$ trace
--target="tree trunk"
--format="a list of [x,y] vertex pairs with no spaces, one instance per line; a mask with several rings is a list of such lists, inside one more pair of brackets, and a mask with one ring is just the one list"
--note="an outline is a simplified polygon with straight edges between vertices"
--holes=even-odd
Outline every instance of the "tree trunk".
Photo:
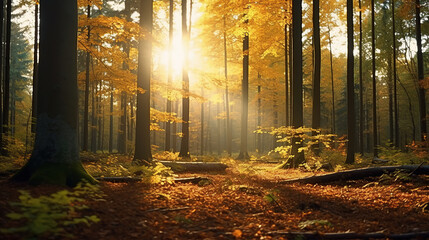
[[3,129],[1,126],[3,126],[3,110],[2,112],[3,106],[3,89],[4,91],[3,78],[4,71],[3,64],[3,35],[4,15],[4,0],[1,0],[0,5],[1,3],[0,9],[0,154],[5,154],[4,142],[3,135]]
[[[251,159],[247,151],[247,147],[248,115],[248,89],[249,67],[249,33],[245,31],[245,35],[243,41],[243,68],[242,89],[242,93],[241,126],[241,139],[240,152],[237,158],[239,160],[246,160]],[[247,25],[247,18],[245,22]],[[246,19],[246,13],[245,16]]]
[[[39,23],[39,4],[35,2],[35,25],[34,29],[35,33],[34,34],[33,65],[33,73],[32,94],[32,110],[31,131],[33,133],[35,133],[36,129],[36,121],[37,115],[36,117],[37,109],[37,80],[38,72],[37,74],[38,64],[38,51]],[[0,4],[2,4],[2,9],[3,7],[3,0],[2,0]],[[2,29],[0,32],[0,37],[2,34]],[[4,18],[1,16],[0,15],[0,20]],[[3,11],[1,9],[0,11],[2,11],[2,15],[3,15]],[[0,47],[0,52],[3,52],[2,51]],[[0,72],[0,77],[1,75],[1,70]],[[1,67],[1,62],[0,65]]]
[[[169,43],[168,64],[168,81],[167,79],[168,88],[170,88],[172,84],[172,68],[173,64],[172,59],[172,52],[173,46],[172,48],[173,40],[173,33],[174,29],[173,25],[174,9],[174,4],[173,0],[170,0],[169,3]],[[164,151],[170,151],[171,149],[170,143],[171,141],[171,124],[168,120],[166,123],[165,147]],[[169,91],[168,93],[167,104],[166,109],[167,113],[171,114],[171,98],[170,100],[171,95]]]
[[[321,57],[320,36],[319,13],[319,0],[313,0],[313,41],[314,53],[313,76],[313,98],[312,121],[312,128],[315,130],[320,128],[320,81],[321,75],[320,77],[321,67]],[[320,149],[319,143],[318,142],[312,146],[313,152],[317,155],[319,155]],[[313,131],[313,136],[317,136],[319,131]]]
[[386,173],[391,173],[398,170],[407,170],[413,174],[429,174],[429,166],[415,165],[404,165],[400,166],[390,166],[372,167],[356,169],[319,175],[308,177],[296,179],[284,180],[279,183],[297,183],[295,182],[304,183],[308,183],[312,184],[319,183],[326,183],[336,181],[343,181],[361,179],[369,177],[373,177],[380,176]]
[[396,39],[395,35],[396,31],[395,14],[395,1],[393,0],[391,1],[392,21],[392,39],[393,45],[392,43],[393,61],[393,90],[394,104],[393,102],[394,108],[394,133],[395,131],[394,146],[398,148],[399,148],[399,121],[398,117],[399,113],[398,110],[397,89],[397,81],[396,60]]
[[354,88],[354,61],[353,48],[354,50],[353,41],[353,0],[347,0],[347,151],[346,164],[353,164],[355,161],[355,119]]
[[373,147],[374,157],[378,157],[378,139],[377,134],[378,136],[377,123],[377,114],[376,83],[376,67],[375,62],[376,64],[375,53],[375,16],[374,1],[376,0],[371,0],[371,31],[372,37],[371,39],[372,49],[371,53],[372,57],[372,82],[373,106],[372,110],[373,116]]
[[[148,164],[152,162],[150,135],[150,87],[151,73],[152,51],[152,40],[149,38],[140,38],[139,41],[138,68],[137,83],[137,87],[143,89],[145,93],[139,92],[137,94],[136,127],[135,153],[133,162],[140,164]],[[140,7],[140,26],[150,34],[152,33],[153,23],[153,0],[142,0]]]
[[226,18],[224,15],[224,31],[223,35],[224,41],[224,64],[225,84],[225,97],[226,117],[226,132],[227,130],[226,137],[226,147],[228,155],[231,156],[232,154],[232,134],[230,114],[229,95],[229,89],[228,74],[228,70],[227,49],[227,45],[226,24]]
[[427,133],[426,117],[426,104],[425,91],[424,87],[420,83],[424,78],[424,72],[422,47],[421,36],[421,25],[420,10],[421,6],[420,4],[420,0],[416,0],[416,6],[415,4],[416,12],[416,31],[417,53],[417,67],[418,73],[419,89],[418,94],[419,92],[419,96],[420,128],[421,128],[420,141],[425,141]]
[[289,72],[288,53],[288,26],[286,23],[284,28],[285,34],[285,80],[285,126],[290,126],[290,115],[289,111],[290,109],[289,88]]
[[[262,122],[262,108],[261,89],[261,76],[259,72],[258,73],[258,85],[257,89],[258,103],[258,107],[257,112],[258,116],[257,121],[258,128],[261,128]],[[257,147],[258,151],[260,154],[263,153],[262,144],[262,138],[263,134],[262,133],[258,133],[257,136]]]
[[[177,152],[177,123],[175,122],[173,122],[172,131],[172,144],[173,152]],[[177,113],[178,115],[179,109],[179,102],[177,99],[175,102],[175,110]]]
[[362,67],[363,61],[363,44],[362,17],[362,9],[361,0],[359,0],[359,97],[360,95],[359,102],[359,144],[361,156],[365,155],[364,154],[364,113],[363,94],[363,65]]
[[[89,116],[88,118],[89,112],[89,95],[90,75],[90,55],[89,46],[87,46],[88,48],[86,55],[86,70],[85,85],[85,89],[84,110],[83,131],[83,145],[82,150],[84,151],[88,151],[88,134]],[[91,8],[89,4],[87,7],[87,18],[89,19],[91,16]],[[90,27],[88,24],[87,29],[87,38],[89,44],[90,38]]]
[[[292,115],[292,124],[295,129],[303,126],[303,109],[302,86],[303,82],[302,63],[302,1],[298,0],[292,0],[292,14],[293,18],[292,27],[293,31],[292,42],[293,47],[292,50],[293,51],[292,56],[293,65],[292,78],[293,83],[292,86],[293,98]],[[292,148],[291,152],[292,156],[292,166],[297,167],[305,161],[304,152],[299,150],[302,146],[302,138],[297,135],[299,134],[295,134],[292,138]]]
[[334,81],[333,61],[332,47],[332,43],[329,25],[328,27],[328,36],[330,52],[330,67],[331,83],[332,107],[332,124],[331,122],[332,128],[332,133],[335,134],[336,132],[336,126],[335,128],[336,123],[336,119],[335,100]]
[[225,170],[228,166],[222,163],[216,162],[187,162],[167,161],[161,161],[159,162],[166,166],[172,168],[173,171],[178,172],[195,172],[214,171],[225,171]]
[[392,68],[392,59],[390,54],[389,53],[387,62],[388,62],[387,74],[388,82],[388,102],[389,114],[388,112],[389,118],[389,141],[393,146],[394,138],[394,131],[393,102],[393,87]]
[[221,120],[219,116],[220,116],[220,104],[218,101],[217,106],[217,137],[217,151],[219,156],[220,156],[222,152],[221,143]]
[[96,100],[95,102],[96,96],[96,83],[94,82],[92,82],[92,97],[91,102],[92,100],[91,106],[92,104],[91,115],[91,150],[94,154],[96,151]]
[[[200,155],[203,156],[204,152],[204,102],[201,102],[201,121],[200,138]],[[202,86],[201,91],[201,96],[204,97],[204,89]]]
[[12,0],[7,0],[6,19],[6,27],[5,60],[5,73],[4,78],[3,101],[3,134],[7,137],[9,130],[9,120],[10,112],[9,114],[10,106],[10,63],[11,41],[11,24]]
[[79,149],[77,137],[78,111],[77,66],[77,0],[66,1],[45,0],[40,5],[41,9],[40,53],[38,100],[37,122],[35,144],[31,158],[27,163],[12,179],[16,181],[28,181],[32,184],[41,184],[46,183],[50,184],[74,186],[83,179],[93,183],[96,181],[84,170],[79,158]]
[[189,108],[190,104],[189,100],[189,86],[188,63],[188,56],[189,36],[187,26],[187,0],[182,0],[182,37],[184,52],[184,56],[182,74],[182,86],[185,96],[182,97],[182,134],[181,145],[179,155],[179,157],[186,158],[190,158],[189,145]]
[[110,106],[109,123],[109,153],[112,153],[113,151],[113,120],[114,122],[113,113],[113,105],[114,107],[113,100],[113,86],[111,86],[110,99]]

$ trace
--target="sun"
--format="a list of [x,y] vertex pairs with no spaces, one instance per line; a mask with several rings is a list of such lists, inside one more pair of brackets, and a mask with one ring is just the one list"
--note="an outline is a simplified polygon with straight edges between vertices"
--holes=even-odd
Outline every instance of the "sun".
[[[173,43],[171,51],[169,51],[168,46],[160,50],[158,54],[154,53],[159,57],[154,57],[155,61],[154,60],[155,68],[160,69],[164,69],[168,72],[169,66],[169,57],[171,53],[171,65],[173,77],[173,81],[182,81],[182,73],[183,65],[185,61],[184,56],[184,52],[181,40],[179,36],[178,38],[173,39]],[[198,55],[194,49],[188,51],[188,71],[190,83],[191,86],[197,84],[199,81],[197,74],[192,70],[197,68],[201,65],[202,61],[202,57]],[[166,76],[168,73],[165,73]]]

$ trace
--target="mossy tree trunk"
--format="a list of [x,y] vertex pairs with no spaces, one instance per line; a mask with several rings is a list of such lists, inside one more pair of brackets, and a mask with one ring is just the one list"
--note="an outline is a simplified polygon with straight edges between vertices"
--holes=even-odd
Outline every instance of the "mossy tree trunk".
[[12,179],[16,181],[27,181],[31,184],[52,184],[74,186],[80,181],[84,179],[92,183],[96,181],[84,169],[79,158],[79,149],[77,135],[78,111],[77,66],[77,0],[66,1],[48,0],[42,0],[40,4],[40,50],[39,83],[37,95],[37,119],[35,145],[31,157],[27,163]]

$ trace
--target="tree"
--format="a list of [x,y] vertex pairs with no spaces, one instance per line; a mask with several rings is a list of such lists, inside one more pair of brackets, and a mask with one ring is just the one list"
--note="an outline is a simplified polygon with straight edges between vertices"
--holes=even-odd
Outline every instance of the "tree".
[[391,0],[391,4],[392,24],[392,42],[393,74],[393,95],[394,99],[393,103],[394,107],[394,133],[395,131],[394,137],[395,135],[394,142],[394,146],[398,148],[399,146],[399,123],[398,114],[399,116],[398,110],[397,89],[397,74],[396,63],[397,59],[396,52],[396,38],[395,34],[396,34],[395,12],[395,1]]
[[[313,100],[312,123],[312,129],[320,129],[320,89],[321,67],[321,54],[320,37],[319,14],[319,0],[313,0],[313,41],[314,53],[313,76]],[[313,145],[313,150],[317,156],[319,152],[319,143]],[[317,130],[313,131],[313,135],[317,135]]]
[[[303,109],[302,86],[303,81],[302,64],[302,0],[292,0],[292,27],[293,31],[292,40],[292,59],[293,63],[292,78],[292,124],[295,129],[299,128],[303,126]],[[292,166],[296,167],[305,161],[304,156],[304,152],[299,149],[302,147],[302,139],[299,134],[295,134],[292,138]]]
[[35,5],[35,14],[34,18],[35,22],[34,31],[35,31],[34,35],[33,64],[33,80],[32,87],[33,85],[32,92],[32,110],[31,115],[32,113],[31,128],[31,132],[35,134],[36,127],[37,99],[37,93],[36,95],[37,89],[37,79],[38,73],[37,75],[38,63],[38,44],[39,38],[38,40],[39,34],[39,3],[37,2],[33,5]]
[[11,66],[10,77],[11,80],[10,83],[10,132],[12,137],[15,137],[17,123],[16,119],[18,114],[23,113],[17,107],[17,102],[22,104],[23,101],[26,94],[27,85],[29,80],[31,59],[29,43],[26,39],[24,34],[25,30],[19,26],[20,25],[12,21],[11,38],[11,57],[10,61]]
[[354,93],[354,66],[353,43],[353,0],[347,0],[347,140],[347,153],[346,164],[353,164],[355,160],[354,152],[355,138],[355,116]]
[[[173,39],[173,33],[174,29],[173,25],[174,9],[174,4],[173,0],[170,0],[169,3],[169,43],[168,64],[168,78],[167,83],[169,88],[170,87],[172,83],[172,63],[172,53],[173,47],[172,49]],[[165,133],[166,131],[165,142],[165,151],[170,151],[171,149],[170,143],[171,141],[171,124],[168,120],[166,123],[166,128]],[[168,94],[167,99],[167,104],[166,109],[167,113],[171,113],[171,105],[172,103],[170,98],[171,98],[170,94]]]
[[133,161],[139,164],[147,164],[151,163],[152,159],[150,139],[150,87],[151,73],[152,43],[151,36],[153,25],[153,0],[142,0],[140,7],[140,26],[143,30],[145,34],[144,38],[140,37],[139,43],[137,87],[143,89],[143,93],[139,90],[137,94],[136,128],[135,153]]
[[359,142],[360,152],[363,157],[364,153],[364,118],[363,89],[363,66],[362,68],[363,60],[363,51],[362,46],[363,48],[362,23],[362,0],[359,0],[359,98]]
[[377,95],[376,97],[377,90],[376,79],[375,48],[376,47],[375,42],[375,14],[374,1],[376,0],[371,0],[371,33],[372,35],[371,40],[372,50],[371,48],[372,64],[372,99],[373,103],[372,107],[373,121],[373,152],[374,157],[378,157],[378,151],[377,147],[378,143],[377,116]]
[[182,39],[184,52],[184,56],[182,70],[182,87],[184,96],[182,98],[182,136],[179,157],[186,158],[190,158],[189,143],[189,85],[188,64],[188,60],[187,53],[188,55],[189,36],[187,26],[187,0],[182,0]]
[[[250,158],[247,151],[247,147],[248,115],[248,88],[249,82],[248,84],[249,74],[249,34],[247,31],[244,33],[243,44],[243,66],[242,89],[242,98],[241,121],[241,132],[240,151],[239,155],[236,159],[242,160],[246,160]],[[244,22],[246,24],[248,23],[247,14],[243,14],[245,19]],[[245,6],[245,8],[249,8],[249,6]]]
[[15,181],[27,181],[32,184],[52,184],[74,186],[79,182],[84,179],[92,183],[96,181],[85,170],[80,162],[77,135],[78,104],[77,97],[77,4],[76,0],[63,1],[51,0],[42,0],[40,6],[40,55],[38,97],[36,136],[33,152],[29,160],[17,174],[11,178]]
[[[89,116],[89,99],[90,71],[90,62],[91,54],[89,50],[86,53],[86,61],[85,66],[86,64],[85,85],[85,91],[84,95],[85,95],[84,106],[84,110],[83,131],[83,146],[82,150],[84,151],[88,151],[88,130],[89,120],[88,122]],[[91,16],[91,7],[89,4],[87,7],[87,18],[89,19]],[[88,24],[87,29],[87,37],[88,43],[90,40],[90,27]]]
[[422,52],[421,29],[421,23],[420,10],[421,6],[420,4],[420,0],[416,0],[415,8],[416,10],[416,31],[417,53],[417,69],[419,85],[418,89],[419,99],[420,121],[421,135],[421,141],[425,141],[427,136],[426,115],[426,107],[425,90],[422,83],[424,78],[423,54]]
[[10,104],[10,65],[11,43],[11,28],[12,18],[11,14],[12,10],[12,0],[7,0],[6,5],[6,22],[5,55],[5,66],[3,95],[3,134],[8,135],[9,128]]

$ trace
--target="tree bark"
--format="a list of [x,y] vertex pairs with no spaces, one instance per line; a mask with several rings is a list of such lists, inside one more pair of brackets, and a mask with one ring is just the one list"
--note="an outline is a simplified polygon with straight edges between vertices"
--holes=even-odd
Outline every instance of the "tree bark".
[[[34,31],[35,31],[34,35],[33,64],[33,73],[32,94],[32,111],[31,128],[31,132],[35,134],[37,115],[36,117],[37,109],[37,80],[38,72],[37,74],[38,64],[38,54],[39,22],[39,4],[35,2],[35,24]],[[2,0],[0,4],[3,4],[3,0]],[[0,19],[3,19],[2,15],[1,17],[0,15]],[[0,36],[2,35],[1,32],[3,31],[0,31]],[[0,47],[0,52],[2,51]],[[1,75],[1,70],[0,72],[0,77]],[[0,65],[1,67],[1,62]]]
[[165,161],[161,161],[159,162],[166,166],[171,168],[175,172],[200,172],[211,171],[209,172],[216,171],[225,171],[225,170],[228,166],[222,163],[210,162],[185,162]]
[[184,52],[184,56],[182,74],[182,86],[185,96],[182,97],[182,121],[183,119],[182,126],[182,134],[181,145],[179,155],[179,157],[186,158],[190,158],[189,143],[189,108],[190,104],[189,97],[189,86],[188,63],[188,56],[189,36],[187,26],[187,0],[182,0],[182,37]]
[[93,183],[96,181],[84,170],[79,158],[79,149],[77,137],[78,113],[77,63],[77,0],[66,1],[42,0],[40,7],[40,50],[39,81],[37,122],[35,144],[31,158],[26,164],[12,179],[16,181],[28,181],[32,184],[40,184],[47,183],[52,184],[74,186],[83,179]]
[[[139,164],[150,164],[152,161],[150,134],[150,87],[151,73],[152,51],[152,44],[151,35],[139,39],[138,69],[137,82],[137,87],[143,89],[145,93],[137,92],[137,99],[136,122],[136,129],[135,152],[133,162]],[[142,0],[140,7],[140,25],[148,34],[152,34],[153,22],[153,0]]]
[[362,20],[362,5],[361,0],[359,0],[359,98],[359,144],[361,156],[365,155],[364,154],[364,113],[363,94],[363,65],[362,67],[363,61],[363,41]]
[[353,37],[353,0],[347,0],[347,151],[346,164],[353,164],[355,161],[355,151],[354,147],[355,143],[355,115],[354,92],[354,72]]
[[[91,51],[87,50],[86,55],[86,68],[85,87],[84,110],[83,131],[83,145],[82,150],[84,151],[88,151],[88,139],[89,111],[89,96],[90,74],[90,52]],[[89,4],[87,7],[87,18],[90,19],[91,15],[91,8]],[[87,38],[89,44],[90,38],[90,27],[88,24],[87,29]],[[89,50],[89,45],[88,48]]]
[[[298,0],[292,0],[292,11],[293,21],[292,25],[293,33],[292,41],[293,49],[292,57],[293,67],[292,82],[293,80],[292,89],[293,94],[292,119],[292,124],[295,129],[299,128],[303,126],[303,109],[302,86],[303,82],[302,63],[302,1]],[[302,138],[295,134],[292,138],[292,166],[297,167],[305,161],[304,152],[299,150],[302,146]]]
[[[312,129],[316,130],[320,128],[320,88],[321,56],[320,35],[319,12],[319,0],[313,0],[313,44],[314,50],[313,79],[313,93],[312,124]],[[319,155],[320,150],[320,146],[318,142],[315,144],[313,144],[312,149],[315,154]],[[318,136],[318,131],[313,131],[313,136]]]
[[[237,158],[239,160],[246,160],[250,159],[247,148],[247,144],[248,118],[248,89],[249,67],[249,33],[246,31],[243,40],[243,68],[242,89],[242,93],[241,126],[241,135],[240,148],[240,152]],[[249,20],[245,19],[245,24],[247,24]],[[246,14],[244,14],[244,18],[247,18]],[[244,6],[247,8],[249,6]]]
[[394,146],[398,148],[399,148],[399,121],[398,117],[399,113],[398,110],[397,89],[397,80],[396,59],[396,39],[395,35],[396,33],[395,12],[395,1],[393,0],[391,1],[392,21],[392,39],[393,45],[392,43],[393,61],[393,93],[394,101],[393,99],[394,111],[394,133],[395,131]]
[[343,181],[361,179],[371,177],[381,176],[382,174],[389,173],[393,172],[397,170],[406,170],[411,172],[416,175],[423,174],[429,175],[429,166],[427,165],[422,166],[418,165],[404,165],[400,166],[388,166],[374,167],[364,168],[349,170],[338,172],[319,175],[304,178],[285,180],[279,183],[308,183],[313,184],[326,183],[336,181]]
[[224,31],[223,35],[224,41],[224,65],[225,85],[225,97],[226,117],[226,132],[227,130],[226,137],[226,147],[228,155],[231,156],[232,154],[232,132],[230,114],[229,93],[228,71],[227,47],[226,23],[226,18],[224,15]]
[[[168,81],[167,79],[168,88],[170,88],[172,84],[172,68],[173,64],[172,60],[173,40],[173,33],[174,29],[173,25],[174,11],[174,4],[173,0],[169,0],[169,43],[168,64]],[[166,123],[165,147],[164,150],[166,151],[170,151],[171,149],[171,124],[168,120]],[[170,98],[171,96],[169,91],[168,96],[166,109],[167,113],[171,114],[171,105],[172,103]]]
[[372,35],[371,40],[372,48],[371,52],[372,58],[372,91],[373,97],[372,95],[373,106],[372,110],[373,118],[373,152],[374,157],[378,157],[378,139],[377,134],[378,136],[377,123],[377,102],[376,93],[377,95],[376,86],[376,71],[375,46],[376,48],[375,41],[375,16],[374,1],[376,0],[371,0],[371,33]]
[[330,52],[330,70],[331,80],[331,84],[332,110],[332,124],[331,122],[332,128],[332,133],[334,134],[336,133],[336,129],[335,124],[336,126],[336,118],[335,101],[334,82],[333,60],[332,47],[332,43],[329,25],[328,28],[328,36]]
[[415,9],[416,7],[416,31],[417,53],[417,65],[418,73],[419,89],[418,93],[419,93],[420,127],[421,129],[420,140],[424,142],[427,136],[426,105],[425,91],[424,87],[420,83],[420,81],[423,81],[424,77],[423,55],[422,51],[421,32],[421,24],[420,9],[421,5],[420,4],[420,0],[416,0]]

